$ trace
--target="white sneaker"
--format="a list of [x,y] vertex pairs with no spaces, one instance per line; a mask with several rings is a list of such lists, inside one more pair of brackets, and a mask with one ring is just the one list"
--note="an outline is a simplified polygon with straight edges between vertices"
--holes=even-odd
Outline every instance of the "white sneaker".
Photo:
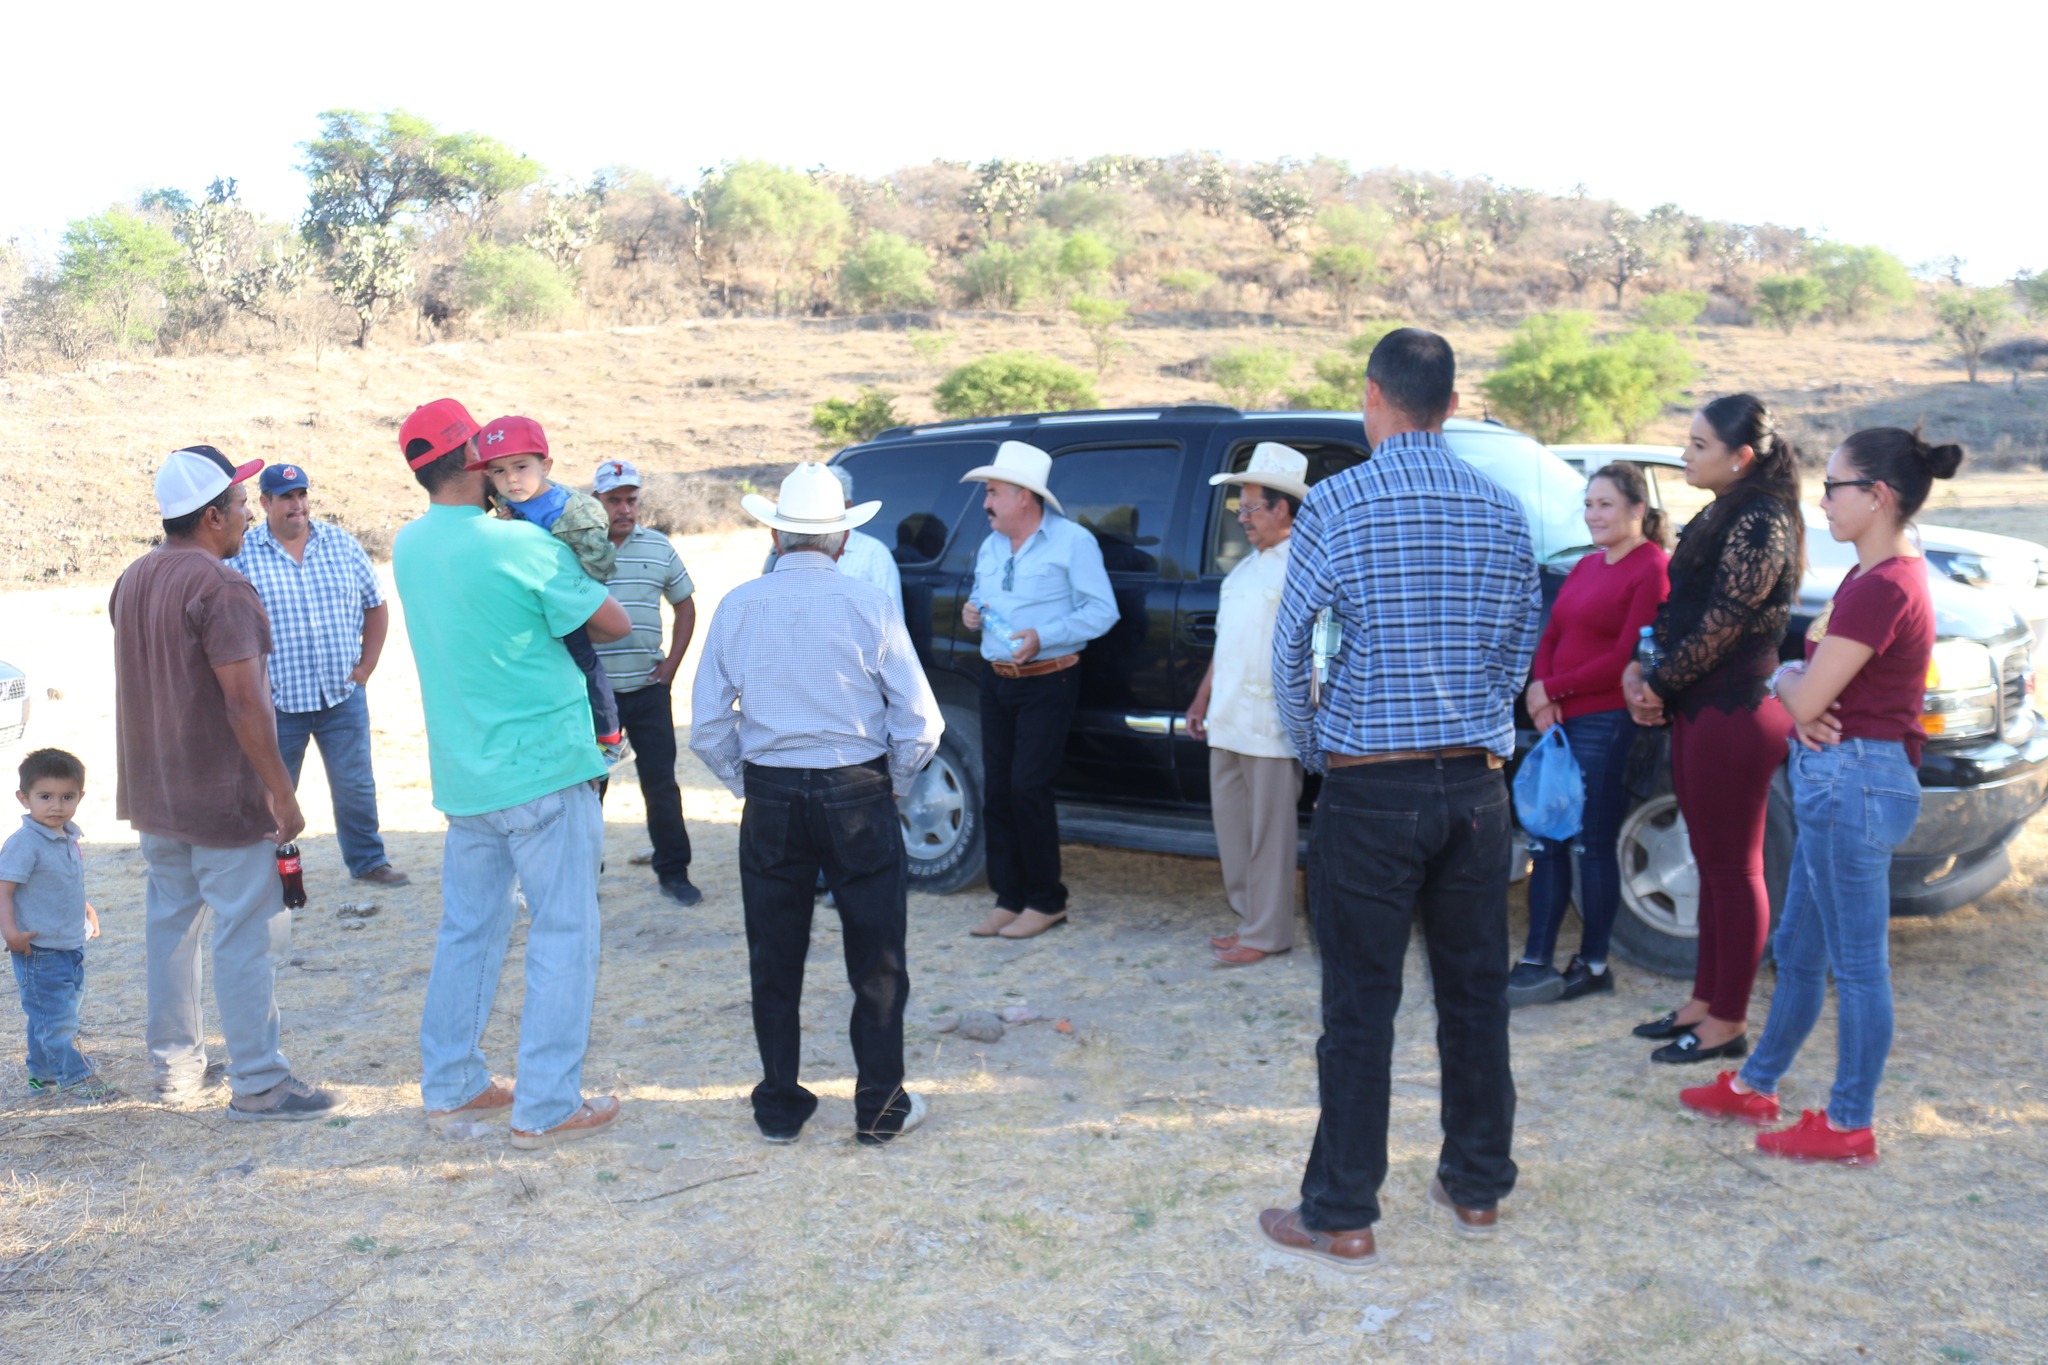
[[911,1133],[922,1124],[927,1114],[927,1102],[919,1092],[906,1092],[906,1098],[909,1104],[909,1110],[905,1117],[899,1130],[899,1135]]

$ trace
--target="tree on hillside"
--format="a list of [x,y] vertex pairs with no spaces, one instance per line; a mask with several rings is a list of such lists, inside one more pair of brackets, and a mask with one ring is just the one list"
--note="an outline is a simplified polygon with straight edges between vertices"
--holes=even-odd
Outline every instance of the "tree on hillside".
[[1408,324],[1393,320],[1381,320],[1369,324],[1339,350],[1323,353],[1312,362],[1316,381],[1305,387],[1287,390],[1288,406],[1298,410],[1358,411],[1362,409],[1365,371],[1374,347],[1390,332]]
[[1644,327],[1656,330],[1676,330],[1690,327],[1707,308],[1709,300],[1704,292],[1692,290],[1667,290],[1644,298],[1637,305],[1636,319]]
[[1376,253],[1368,246],[1357,244],[1344,244],[1321,248],[1312,254],[1310,272],[1312,281],[1328,290],[1337,307],[1340,319],[1348,324],[1358,298],[1383,278]]
[[1211,377],[1223,391],[1226,402],[1241,409],[1262,408],[1287,379],[1294,366],[1294,357],[1285,351],[1274,347],[1241,346],[1230,348],[1211,359],[1209,367]]
[[1594,338],[1592,316],[1584,313],[1542,314],[1527,320],[1501,354],[1497,371],[1479,386],[1493,410],[1547,444],[1617,433],[1630,440],[1678,398],[1695,374],[1693,363],[1681,344],[1667,333],[1639,330],[1603,344]]
[[897,233],[873,232],[848,254],[841,268],[841,288],[851,305],[859,311],[890,311],[928,306],[936,297],[929,277],[930,259],[922,247]]
[[745,289],[748,275],[765,274],[768,278],[767,296],[778,313],[791,303],[801,302],[838,265],[850,218],[846,207],[827,190],[797,172],[762,161],[734,162],[707,177],[701,189],[707,242],[727,265],[726,294]]
[[172,231],[185,249],[187,270],[192,286],[183,314],[187,326],[200,333],[215,332],[232,312],[246,313],[282,330],[282,305],[298,293],[313,264],[310,249],[300,235],[280,225],[265,223],[241,203],[234,179],[215,179],[202,200],[178,214]]
[[1673,404],[1694,379],[1698,369],[1678,339],[1667,332],[1639,328],[1591,351],[1595,397],[1625,442],[1636,442],[1644,428]]
[[342,227],[332,232],[325,272],[337,297],[354,313],[359,328],[352,344],[364,349],[377,320],[390,304],[406,296],[416,279],[410,246],[399,233],[369,225]]
[[1237,205],[1237,190],[1230,172],[1220,158],[1212,154],[1204,154],[1195,163],[1185,178],[1186,189],[1208,217],[1227,218]]
[[118,208],[70,223],[62,236],[57,263],[57,287],[77,305],[84,320],[118,347],[153,343],[169,306],[189,285],[182,245],[167,227],[139,214]]
[[376,115],[357,110],[335,109],[320,114],[321,134],[301,146],[307,158],[300,168],[311,183],[305,226],[309,237],[325,250],[346,229],[366,227],[389,231],[433,210],[446,209],[467,214],[474,228],[505,197],[539,182],[542,167],[494,139],[478,133],[443,133],[427,120],[399,109]]
[[2040,274],[2030,271],[2022,271],[2010,282],[2017,303],[2030,320],[2048,316],[2048,274]]
[[1036,162],[993,159],[976,167],[976,181],[965,191],[965,205],[982,221],[985,234],[990,237],[1006,234],[1014,224],[1032,214],[1049,179],[1056,188],[1057,178],[1048,168]]
[[1048,411],[1065,411],[1094,406],[1098,400],[1092,383],[1080,371],[1054,358],[1029,352],[996,353],[957,368],[946,376],[935,389],[934,406],[943,416],[965,418]]
[[1445,267],[1464,241],[1463,225],[1455,215],[1442,215],[1421,223],[1413,229],[1410,240],[1423,257],[1428,284],[1432,294],[1442,294]]
[[1859,320],[1878,304],[1901,304],[1913,296],[1912,280],[1902,262],[1878,248],[1827,242],[1816,245],[1809,252],[1814,275],[1825,287],[1831,307],[1844,320]]
[[1935,315],[1953,337],[1966,369],[1968,383],[1977,384],[1979,367],[1985,346],[1997,325],[2007,314],[2010,302],[2002,289],[1962,287],[1939,294],[1935,300]]
[[1129,344],[1113,335],[1114,329],[1126,320],[1130,310],[1130,302],[1083,295],[1073,299],[1071,307],[1077,323],[1088,337],[1095,357],[1097,377],[1103,375],[1117,352]]
[[1659,252],[1652,225],[1623,210],[1617,209],[1609,211],[1605,221],[1606,239],[1598,245],[1602,277],[1614,290],[1614,308],[1623,308],[1625,291],[1628,284],[1653,270],[1659,262]]
[[1818,315],[1827,303],[1827,288],[1820,280],[1804,275],[1774,275],[1759,280],[1756,287],[1756,312],[1790,335],[1799,324]]
[[1297,231],[1315,218],[1315,204],[1308,194],[1286,182],[1278,167],[1265,167],[1246,185],[1239,198],[1247,214],[1267,230],[1276,246],[1289,247]]
[[1474,226],[1498,249],[1510,247],[1518,241],[1528,226],[1531,202],[1535,196],[1531,190],[1498,185],[1488,177],[1481,177],[1481,187],[1470,214]]

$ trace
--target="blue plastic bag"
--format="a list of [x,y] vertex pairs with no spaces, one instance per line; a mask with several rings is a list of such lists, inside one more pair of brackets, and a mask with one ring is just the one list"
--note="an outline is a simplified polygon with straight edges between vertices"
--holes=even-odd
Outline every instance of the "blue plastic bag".
[[1514,804],[1521,826],[1530,835],[1562,842],[1576,836],[1582,828],[1585,793],[1583,773],[1569,746],[1564,727],[1560,724],[1552,726],[1523,759],[1513,785]]

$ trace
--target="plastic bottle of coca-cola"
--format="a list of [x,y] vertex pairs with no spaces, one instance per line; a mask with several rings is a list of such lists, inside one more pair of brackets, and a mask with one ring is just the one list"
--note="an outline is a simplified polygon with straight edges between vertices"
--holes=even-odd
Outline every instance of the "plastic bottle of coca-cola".
[[307,896],[304,887],[301,856],[295,842],[289,842],[276,850],[278,872],[282,883],[283,905],[288,908],[301,908],[307,905]]

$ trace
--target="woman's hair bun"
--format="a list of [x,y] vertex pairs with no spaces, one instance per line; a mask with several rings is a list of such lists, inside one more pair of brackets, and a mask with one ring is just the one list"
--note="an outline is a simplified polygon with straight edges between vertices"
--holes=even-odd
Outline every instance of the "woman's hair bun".
[[1926,463],[1930,473],[1934,478],[1949,479],[1957,473],[1964,454],[1963,448],[1959,444],[1949,443],[1931,446],[1922,441],[1919,445],[1919,454]]

